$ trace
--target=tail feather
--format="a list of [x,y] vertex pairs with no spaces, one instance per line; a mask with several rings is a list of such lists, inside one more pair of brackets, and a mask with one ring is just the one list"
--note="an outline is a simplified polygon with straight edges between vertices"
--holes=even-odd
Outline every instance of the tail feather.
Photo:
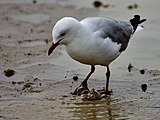
[[[139,26],[138,25],[146,21],[146,19],[142,19],[142,20],[140,20],[140,16],[139,15],[134,15],[134,18],[130,19],[130,22],[133,27],[133,34],[136,31],[137,32],[137,31],[140,31],[140,27],[142,31],[142,27]],[[139,28],[137,29],[137,28]],[[138,30],[139,29],[139,30]]]
[[137,30],[136,28],[135,33],[140,31],[144,29],[142,26],[137,26]]

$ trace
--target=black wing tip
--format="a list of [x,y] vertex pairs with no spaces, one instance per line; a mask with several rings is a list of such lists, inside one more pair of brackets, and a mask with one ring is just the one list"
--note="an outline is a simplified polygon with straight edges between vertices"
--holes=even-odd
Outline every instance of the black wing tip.
[[[134,15],[134,18],[132,18],[139,21],[143,21],[143,22],[147,20],[145,19],[140,20],[140,15]],[[131,18],[131,20],[132,20],[132,19]]]
[[130,19],[131,25],[132,25],[134,30],[133,33],[136,31],[138,25],[146,21],[146,19],[140,19],[140,15],[134,15],[134,18]]

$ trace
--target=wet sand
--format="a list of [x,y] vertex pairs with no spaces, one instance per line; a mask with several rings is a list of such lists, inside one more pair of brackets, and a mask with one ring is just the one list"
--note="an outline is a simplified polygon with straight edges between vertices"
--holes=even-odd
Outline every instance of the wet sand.
[[[39,0],[35,3],[31,0],[26,1],[24,0],[0,0],[0,74],[0,120],[18,120],[16,119],[25,120],[45,120],[55,119],[60,120],[102,120],[107,119],[111,120],[118,119],[127,119],[136,120],[141,119],[156,120],[160,119],[160,65],[160,46],[159,34],[160,28],[160,17],[156,14],[159,9],[159,1],[154,2],[150,1],[141,1],[135,0],[134,2],[125,0],[118,1],[114,0],[108,3],[112,5],[112,7],[95,9],[92,4],[93,0],[76,2],[72,0],[65,1],[62,0],[58,2],[53,0]],[[56,21],[65,16],[72,16],[80,20],[88,16],[101,16],[127,20],[135,14],[140,14],[142,17],[147,18],[147,22],[143,24],[144,30],[138,33],[132,38],[126,51],[117,59],[111,64],[111,76],[110,87],[113,91],[113,95],[101,100],[91,101],[82,101],[81,96],[72,96],[70,93],[79,85],[90,69],[89,66],[83,65],[71,59],[66,53],[63,46],[59,47],[49,58],[47,55],[47,51],[52,38],[51,37],[51,30]],[[89,88],[101,89],[105,84],[105,68],[103,67],[97,66],[96,71],[89,81]],[[6,77],[3,71],[8,68],[15,70],[15,74],[11,77]],[[127,6],[135,3],[139,6],[135,9],[129,10]],[[127,67],[130,62],[134,67],[129,74]],[[147,84],[147,89],[145,93],[141,89],[141,84]],[[79,77],[78,82],[72,79],[75,75]],[[141,69],[145,70],[144,74],[139,73]]]

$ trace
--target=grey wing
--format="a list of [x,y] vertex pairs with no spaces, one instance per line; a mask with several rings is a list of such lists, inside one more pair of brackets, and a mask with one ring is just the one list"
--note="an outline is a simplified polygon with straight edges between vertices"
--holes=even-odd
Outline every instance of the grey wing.
[[116,20],[109,18],[104,18],[92,17],[94,18],[90,17],[92,18],[87,18],[81,21],[81,25],[82,23],[83,25],[88,27],[93,32],[98,32],[100,37],[104,38],[104,39],[108,37],[113,41],[119,43],[117,44],[121,44],[121,49],[119,50],[120,52],[124,51],[127,47],[129,40],[132,34],[133,29],[130,23],[125,21]]

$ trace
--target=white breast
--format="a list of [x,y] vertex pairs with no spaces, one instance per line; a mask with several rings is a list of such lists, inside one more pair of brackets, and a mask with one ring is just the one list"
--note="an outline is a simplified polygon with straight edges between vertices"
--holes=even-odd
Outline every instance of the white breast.
[[80,40],[76,40],[71,44],[67,46],[66,45],[66,50],[70,57],[71,57],[77,61],[79,61],[81,63],[92,65],[103,65],[105,66],[112,62],[113,60],[117,58],[120,54],[119,50],[121,46],[121,44],[118,44],[114,42],[112,42],[110,38],[102,39],[96,39],[90,38],[92,39]]

